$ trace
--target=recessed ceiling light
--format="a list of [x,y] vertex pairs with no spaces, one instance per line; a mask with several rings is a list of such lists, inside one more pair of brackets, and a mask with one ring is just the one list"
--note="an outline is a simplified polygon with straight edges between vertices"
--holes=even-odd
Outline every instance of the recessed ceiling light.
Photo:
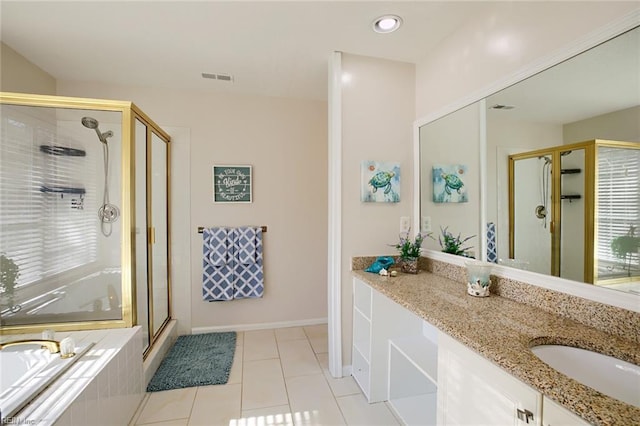
[[399,16],[395,15],[386,15],[378,18],[373,22],[373,28],[375,32],[382,33],[390,33],[396,30],[401,26],[403,21]]

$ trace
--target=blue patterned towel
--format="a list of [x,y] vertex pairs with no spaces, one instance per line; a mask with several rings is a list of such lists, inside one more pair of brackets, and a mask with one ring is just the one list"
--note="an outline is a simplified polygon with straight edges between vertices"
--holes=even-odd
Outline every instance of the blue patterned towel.
[[486,238],[487,236],[487,261],[493,263],[497,263],[498,261],[497,247],[496,236],[496,227],[494,222],[488,222],[487,225]]
[[262,297],[264,292],[262,230],[260,227],[241,227],[232,230],[233,251],[235,265],[234,266],[234,298],[258,298]]
[[234,246],[237,257],[237,261],[241,264],[247,265],[248,264],[256,263],[257,257],[257,239],[256,235],[260,228],[254,227],[241,227],[235,229]]
[[233,249],[233,247],[229,240],[229,231],[225,228],[205,228],[203,231],[203,299],[207,301],[219,301],[232,300],[234,297],[234,286],[233,253],[229,251]]

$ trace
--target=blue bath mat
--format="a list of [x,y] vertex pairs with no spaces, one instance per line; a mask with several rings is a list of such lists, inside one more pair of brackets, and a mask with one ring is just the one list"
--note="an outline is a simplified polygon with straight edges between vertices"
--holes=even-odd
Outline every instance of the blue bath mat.
[[227,383],[234,357],[236,342],[236,332],[224,332],[179,336],[174,345],[164,359],[147,387],[148,392],[162,391],[174,389]]

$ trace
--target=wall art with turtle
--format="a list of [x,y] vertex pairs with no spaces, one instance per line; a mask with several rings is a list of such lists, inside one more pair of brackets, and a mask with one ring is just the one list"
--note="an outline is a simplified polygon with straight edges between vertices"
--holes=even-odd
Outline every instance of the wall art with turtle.
[[467,186],[465,184],[467,173],[467,165],[434,165],[432,169],[433,185],[433,203],[461,203],[468,202]]
[[363,161],[361,164],[361,201],[366,202],[372,202],[395,203],[400,201],[400,163],[372,161]]

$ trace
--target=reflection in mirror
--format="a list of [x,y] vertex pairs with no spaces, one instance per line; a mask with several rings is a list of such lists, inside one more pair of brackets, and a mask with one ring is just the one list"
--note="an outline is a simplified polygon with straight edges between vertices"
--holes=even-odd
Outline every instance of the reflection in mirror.
[[[583,151],[567,149],[567,145],[598,139],[604,139],[639,143],[640,139],[640,29],[635,29],[487,98],[487,161],[489,170],[495,169],[498,174],[492,177],[488,172],[488,192],[498,194],[495,201],[488,200],[487,220],[497,220],[499,258],[528,262],[531,270],[577,281],[605,285],[629,291],[640,291],[640,284],[620,286],[613,280],[605,279],[606,271],[598,267],[597,258],[607,244],[608,255],[602,254],[610,267],[617,269],[610,249],[611,232],[588,226],[597,212],[605,213],[605,204],[593,204],[594,196],[618,205],[627,198],[607,196],[612,192],[637,194],[637,186],[598,186],[599,169],[594,159],[585,160]],[[528,225],[515,219],[515,227],[526,227],[519,244],[527,245],[528,252],[507,251],[509,237],[508,193],[502,184],[508,156],[537,150],[543,150],[526,161],[538,163],[533,167],[537,173],[529,175],[531,188],[518,188],[523,182],[515,184],[514,198],[528,201],[535,205],[515,207],[532,218]],[[640,223],[640,206],[627,206],[633,213],[617,220],[615,227],[637,227]],[[527,240],[526,235],[536,235],[541,227],[552,241],[543,252],[537,247],[538,239]],[[546,210],[547,216],[541,220],[535,216],[539,209]],[[626,164],[621,169],[631,174],[636,165]],[[563,170],[580,169],[585,173],[561,174]],[[546,264],[541,263],[540,254],[545,252]],[[594,241],[598,242],[599,252],[594,250]],[[628,260],[638,263],[636,254]],[[557,204],[552,200],[556,192]],[[552,199],[543,200],[543,194]]]
[[[437,240],[442,228],[446,228],[455,236],[461,233],[461,237],[474,236],[465,246],[472,246],[468,254],[475,255],[479,249],[478,242],[478,232],[480,212],[479,194],[480,188],[478,176],[479,172],[478,164],[479,150],[480,111],[479,102],[466,107],[420,128],[420,161],[421,167],[420,180],[422,223],[421,232],[433,232],[434,239],[425,239],[423,245],[427,249],[442,250]],[[443,166],[467,166],[454,168],[465,186],[466,201],[461,202],[457,188],[447,188],[450,195],[437,183],[442,181]],[[430,229],[425,229],[425,224],[430,224]]]
[[[562,146],[599,139],[640,143],[640,28],[636,28],[615,38],[486,98],[486,222],[496,224],[497,256],[505,266],[512,266],[584,282],[591,282],[620,290],[640,294],[640,282],[633,283],[633,268],[639,268],[638,252],[620,252],[617,258],[611,246],[612,239],[621,236],[639,236],[640,207],[625,207],[625,220],[619,220],[607,238],[596,239],[596,235],[605,233],[600,224],[596,227],[583,226],[590,217],[584,213],[589,191],[586,178],[597,171],[584,149],[562,156]],[[433,217],[439,217],[442,224],[465,231],[469,225],[473,226],[471,233],[477,233],[479,214],[470,209],[468,215],[441,214],[430,200],[431,164],[451,160],[442,154],[448,152],[440,147],[434,148],[438,135],[450,134],[457,138],[466,138],[465,148],[450,148],[465,156],[472,143],[477,143],[480,135],[457,135],[464,129],[478,130],[478,118],[468,113],[478,106],[474,104],[420,128],[421,176],[421,217],[431,216],[435,232],[440,224]],[[536,254],[510,254],[509,211],[509,156],[541,151],[527,159],[523,155],[517,168],[524,173],[528,167],[528,181],[515,182],[515,199],[525,199],[532,205],[521,208],[542,239],[551,240],[550,228],[553,220],[565,223],[560,229],[555,245],[525,237],[519,242],[533,250]],[[629,182],[594,180],[599,185],[591,190],[591,197],[603,200],[618,208],[625,204],[617,194],[624,187],[624,194],[639,193]],[[585,194],[581,199],[561,200],[554,214],[552,201],[554,165],[558,176],[557,187],[563,182],[568,194]],[[628,175],[633,173],[631,164],[618,165],[618,171]],[[583,169],[584,173],[561,176],[561,169]],[[600,200],[593,208],[595,219],[603,208]],[[479,170],[469,172],[471,180],[479,180]],[[464,159],[470,164],[478,164],[478,157]],[[564,261],[553,261],[552,250]],[[536,256],[544,258],[544,266],[537,264]],[[588,259],[585,252],[589,246],[594,247]],[[431,135],[433,126],[440,126],[435,135]],[[539,218],[535,215],[545,211],[546,217]],[[596,279],[608,271],[607,279]],[[549,157],[549,163],[545,168],[545,157]],[[624,283],[614,283],[624,277]],[[528,183],[527,188],[516,187]],[[477,238],[473,245],[479,246]]]

